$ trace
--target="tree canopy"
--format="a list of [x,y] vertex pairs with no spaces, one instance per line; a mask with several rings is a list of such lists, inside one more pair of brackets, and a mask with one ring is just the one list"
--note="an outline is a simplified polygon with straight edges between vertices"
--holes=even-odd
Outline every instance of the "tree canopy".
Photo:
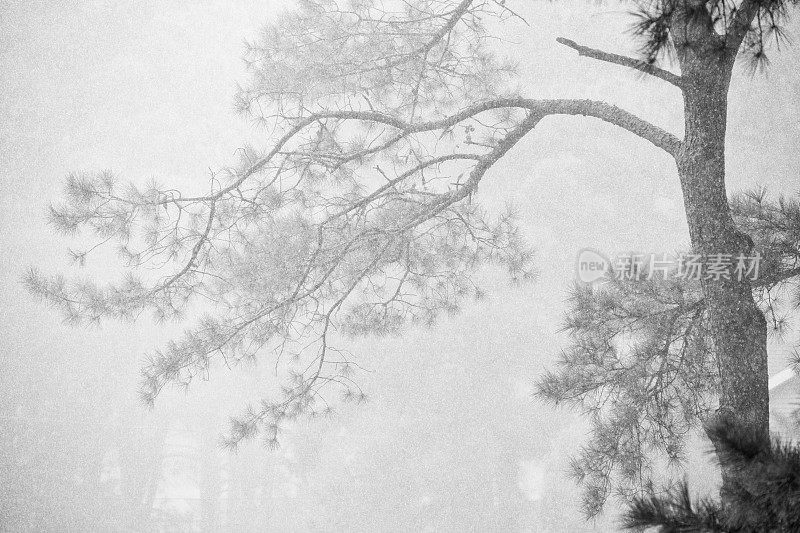
[[[150,312],[160,319],[180,317],[198,307],[207,311],[182,337],[151,354],[143,370],[142,399],[151,404],[167,384],[186,385],[212,367],[270,354],[288,379],[278,395],[251,407],[233,422],[228,444],[259,435],[275,446],[282,421],[330,411],[329,396],[337,390],[346,401],[366,398],[353,374],[360,367],[341,344],[341,336],[397,333],[410,323],[432,324],[440,313],[455,313],[466,300],[484,294],[470,274],[487,262],[503,265],[512,280],[530,279],[534,270],[533,255],[516,225],[513,211],[492,217],[475,200],[484,175],[544,119],[558,115],[583,116],[607,122],[639,137],[677,159],[685,155],[687,141],[617,106],[589,99],[532,99],[515,88],[515,68],[496,53],[491,29],[496,22],[525,24],[509,0],[303,0],[265,28],[244,52],[249,79],[236,94],[237,110],[269,132],[265,146],[242,148],[237,163],[211,176],[207,192],[190,195],[155,182],[143,189],[119,183],[111,172],[73,174],[68,178],[63,202],[50,208],[50,222],[65,235],[87,232],[94,242],[71,253],[80,265],[101,247],[114,247],[128,269],[122,281],[108,284],[29,272],[26,284],[72,320],[133,319]],[[588,481],[587,509],[594,513],[609,494],[611,476],[641,487],[653,449],[679,459],[684,435],[706,414],[719,391],[705,285],[657,280],[645,284],[613,283],[600,290],[578,287],[566,324],[574,341],[559,370],[541,381],[541,393],[552,400],[578,402],[594,416],[595,434],[575,468]],[[640,59],[600,51],[563,38],[558,41],[584,56],[642,72],[686,92],[703,90],[699,79],[670,71],[672,64],[704,54],[725,65],[742,55],[754,66],[765,65],[768,42],[782,42],[781,26],[792,2],[768,0],[720,1],[661,0],[634,4],[634,34],[642,46]],[[800,253],[800,222],[796,200],[768,201],[762,194],[750,194],[733,203],[735,218],[766,260],[764,273],[753,289],[770,312],[775,311],[771,294],[796,278]],[[622,337],[635,340],[622,351],[615,342]]]

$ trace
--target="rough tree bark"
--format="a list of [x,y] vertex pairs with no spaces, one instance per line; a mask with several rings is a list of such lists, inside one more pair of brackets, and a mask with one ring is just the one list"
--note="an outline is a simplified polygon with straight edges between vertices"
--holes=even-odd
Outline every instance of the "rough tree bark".
[[[713,254],[750,255],[753,245],[752,240],[736,228],[727,199],[725,180],[725,147],[728,90],[736,56],[741,41],[736,33],[721,37],[705,19],[688,17],[682,31],[675,32],[684,103],[685,136],[676,158],[692,246],[695,252],[704,256]],[[729,279],[703,279],[702,284],[712,326],[712,335],[719,367],[720,393],[718,416],[744,426],[767,442],[769,437],[769,405],[766,319],[754,301],[750,279],[731,275]],[[723,471],[723,499],[733,473]]]
[[[753,247],[752,239],[736,228],[728,201],[725,180],[725,148],[728,92],[735,62],[745,35],[758,11],[757,0],[745,0],[723,35],[716,31],[712,16],[702,2],[683,3],[673,16],[670,30],[681,72],[679,76],[646,62],[583,46],[565,38],[558,38],[559,43],[574,49],[583,56],[636,69],[670,83],[681,89],[684,103],[685,136],[674,150],[658,144],[675,158],[680,179],[692,247],[696,254],[706,257],[718,254],[734,257],[751,254]],[[720,380],[719,408],[715,416],[743,426],[768,443],[769,437],[769,405],[767,343],[767,327],[765,318],[755,302],[750,281],[746,276],[735,276],[732,272],[729,277],[702,279],[702,287],[710,318]],[[723,500],[732,480],[732,472],[723,471]]]

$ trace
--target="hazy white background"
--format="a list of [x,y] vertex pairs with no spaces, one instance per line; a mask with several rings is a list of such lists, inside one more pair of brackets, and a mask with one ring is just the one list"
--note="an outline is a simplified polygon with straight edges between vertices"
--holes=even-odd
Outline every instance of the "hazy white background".
[[[53,273],[68,267],[65,242],[46,227],[47,203],[57,200],[63,179],[70,171],[110,169],[121,178],[141,183],[152,179],[182,187],[206,188],[210,170],[227,165],[244,142],[267,143],[266,135],[233,113],[234,82],[243,77],[242,42],[290,0],[279,1],[41,2],[0,0],[0,391],[0,416],[27,436],[21,441],[2,441],[0,477],[31,480],[23,501],[0,503],[0,524],[25,512],[60,513],[59,500],[81,502],[80,496],[59,493],[64,480],[48,477],[48,472],[74,472],[73,465],[92,464],[126,432],[136,438],[180,427],[206,441],[225,428],[225,417],[270,391],[269,360],[261,382],[251,370],[218,373],[184,393],[169,392],[148,412],[136,399],[139,366],[143,353],[160,345],[181,329],[180,325],[122,324],[72,328],[26,293],[18,281],[29,264]],[[577,513],[578,490],[564,475],[569,457],[583,442],[585,424],[573,413],[544,406],[530,395],[532,381],[553,362],[567,338],[558,332],[577,251],[588,246],[607,252],[668,252],[685,248],[688,241],[677,174],[666,155],[633,135],[589,119],[548,118],[484,178],[479,199],[497,209],[510,200],[520,209],[525,232],[538,252],[539,280],[512,288],[491,272],[481,273],[490,297],[429,330],[411,330],[402,339],[360,339],[350,345],[359,362],[373,372],[358,375],[371,403],[341,408],[334,420],[291,427],[287,445],[274,455],[254,443],[225,464],[283,467],[280,501],[264,530],[462,530],[482,524],[536,531],[610,530],[613,516],[586,524]],[[644,80],[622,68],[585,59],[553,41],[558,35],[613,52],[632,53],[634,47],[625,31],[627,3],[509,1],[530,24],[505,24],[498,47],[519,62],[520,86],[528,96],[601,98],[618,104],[679,135],[682,130],[682,109],[677,89],[657,80]],[[774,53],[770,73],[750,79],[740,69],[731,89],[728,146],[728,190],[764,185],[776,193],[800,191],[800,78],[795,71],[800,54],[796,48]],[[778,345],[772,358],[773,373],[783,368],[785,349]],[[508,515],[505,525],[490,520],[498,512]],[[92,448],[81,439],[97,434]]]

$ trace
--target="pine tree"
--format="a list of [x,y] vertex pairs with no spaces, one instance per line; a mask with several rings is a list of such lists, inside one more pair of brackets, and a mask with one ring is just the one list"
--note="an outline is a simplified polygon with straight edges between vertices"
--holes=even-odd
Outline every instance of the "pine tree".
[[630,530],[656,526],[661,533],[684,532],[790,532],[800,530],[800,447],[782,442],[777,438],[766,444],[759,435],[730,421],[718,420],[706,430],[717,445],[717,455],[723,468],[732,473],[723,503],[708,499],[692,501],[686,481],[666,493],[634,498],[624,518],[624,527]]
[[[572,292],[564,325],[572,341],[559,359],[558,368],[542,377],[537,385],[540,396],[556,404],[562,403],[580,408],[593,420],[593,438],[572,462],[572,474],[586,485],[584,507],[591,512],[598,511],[613,489],[630,499],[650,482],[655,458],[676,466],[684,458],[685,442],[694,428],[713,422],[721,377],[716,354],[707,297],[699,280],[672,271],[665,275],[636,278],[610,273],[606,282],[598,285],[577,284]],[[754,300],[767,318],[771,330],[780,334],[785,330],[789,314],[800,305],[800,285],[796,282],[800,267],[800,202],[794,199],[769,200],[763,191],[753,191],[735,196],[730,206],[738,228],[754,239],[754,254],[759,257],[759,276],[752,281]],[[608,479],[615,478],[620,482],[612,486]]]
[[[191,195],[154,183],[144,189],[120,185],[111,173],[74,174],[67,181],[64,203],[51,208],[50,221],[66,235],[86,230],[101,244],[116,245],[130,272],[118,283],[106,284],[46,276],[33,269],[27,277],[29,288],[60,309],[68,320],[133,319],[148,311],[159,318],[180,317],[198,297],[213,303],[211,311],[179,339],[153,354],[143,370],[142,397],[150,404],[167,384],[187,385],[216,361],[228,364],[270,353],[282,363],[288,380],[279,397],[251,407],[232,423],[229,444],[259,435],[274,447],[283,421],[329,410],[324,394],[339,387],[345,400],[365,400],[352,374],[359,366],[336,342],[335,334],[397,333],[408,323],[433,323],[440,312],[456,312],[466,298],[482,294],[469,274],[488,261],[504,265],[513,279],[530,278],[532,257],[515,224],[513,214],[492,218],[475,202],[482,177],[544,119],[561,114],[599,119],[635,134],[674,158],[681,184],[693,251],[702,256],[751,254],[754,241],[734,221],[725,186],[726,97],[736,58],[742,56],[757,70],[765,64],[767,43],[782,38],[781,26],[794,0],[650,0],[636,3],[634,32],[641,46],[642,58],[629,58],[559,39],[582,56],[642,72],[682,91],[686,119],[682,139],[617,106],[594,100],[530,98],[511,89],[515,69],[494,54],[486,19],[508,22],[521,18],[510,0],[301,0],[248,46],[245,57],[250,78],[237,94],[238,109],[271,132],[266,148],[241,150],[239,163],[212,176],[210,191]],[[768,432],[766,320],[754,296],[764,289],[745,278],[704,279],[698,286],[616,287],[600,299],[596,311],[646,300],[661,305],[660,319],[643,310],[651,344],[636,353],[647,361],[636,368],[638,382],[654,379],[663,392],[653,403],[603,368],[599,382],[644,402],[655,425],[672,429],[647,436],[676,455],[684,428],[708,408],[699,398],[718,393],[720,409],[766,440]],[[599,420],[590,448],[595,455],[618,449],[626,458],[624,477],[639,469],[642,446],[628,439],[636,415],[626,403],[615,402],[610,421]],[[609,332],[598,322],[599,335],[588,334],[568,363],[586,368],[609,349],[598,340]],[[686,333],[688,358],[671,365],[672,344],[658,356],[656,346],[679,327]],[[581,399],[592,392],[550,380],[545,392],[558,400]],[[744,201],[742,216],[767,224],[769,208]],[[595,301],[589,292],[575,294],[580,306]],[[95,248],[72,252],[81,265]],[[664,381],[658,367],[685,381]],[[598,466],[608,481],[614,468]],[[682,387],[694,391],[683,403]],[[589,500],[603,501],[602,489]]]

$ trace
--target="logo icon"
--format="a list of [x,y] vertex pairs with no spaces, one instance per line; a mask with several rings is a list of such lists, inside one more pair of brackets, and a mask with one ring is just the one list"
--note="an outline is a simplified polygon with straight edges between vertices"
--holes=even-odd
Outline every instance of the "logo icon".
[[578,280],[584,283],[592,283],[604,277],[611,269],[611,263],[607,257],[593,249],[582,249],[577,256],[576,271]]

